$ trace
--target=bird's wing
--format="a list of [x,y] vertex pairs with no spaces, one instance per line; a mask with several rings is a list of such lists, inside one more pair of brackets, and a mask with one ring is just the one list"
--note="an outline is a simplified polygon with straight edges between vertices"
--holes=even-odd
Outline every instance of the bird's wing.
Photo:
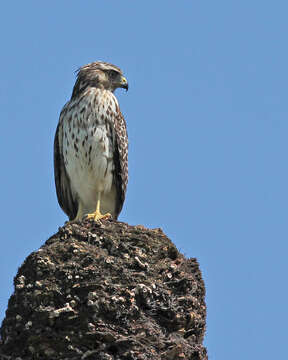
[[113,158],[115,168],[114,175],[114,180],[116,187],[117,194],[116,205],[116,219],[117,219],[122,209],[125,198],[126,191],[128,180],[128,140],[126,127],[126,123],[118,106],[118,112],[117,117],[115,123],[115,135],[114,140],[115,142]]
[[63,156],[63,138],[62,123],[61,119],[65,114],[64,108],[61,113],[59,123],[56,132],[54,142],[54,171],[56,190],[58,200],[59,204],[63,210],[68,216],[69,220],[73,220],[76,216],[78,208],[78,204],[73,194],[71,189],[70,180],[66,171]]

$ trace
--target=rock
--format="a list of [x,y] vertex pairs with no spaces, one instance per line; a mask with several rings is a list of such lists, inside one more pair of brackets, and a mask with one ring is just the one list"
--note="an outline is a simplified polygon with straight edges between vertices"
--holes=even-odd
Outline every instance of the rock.
[[27,257],[14,280],[15,290],[10,299],[1,330],[0,359],[24,360],[29,359],[62,359],[110,360],[183,359],[204,360],[208,359],[206,351],[202,344],[205,330],[206,312],[205,299],[205,288],[196,258],[186,259],[160,229],[152,230],[111,220],[96,223],[89,220],[66,224],[38,250]]

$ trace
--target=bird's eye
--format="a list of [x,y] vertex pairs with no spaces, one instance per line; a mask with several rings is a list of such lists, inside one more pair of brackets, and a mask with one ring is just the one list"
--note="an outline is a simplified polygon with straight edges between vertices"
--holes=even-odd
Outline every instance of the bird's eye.
[[117,77],[118,73],[117,72],[113,70],[109,70],[108,72],[109,76],[111,79],[115,79]]

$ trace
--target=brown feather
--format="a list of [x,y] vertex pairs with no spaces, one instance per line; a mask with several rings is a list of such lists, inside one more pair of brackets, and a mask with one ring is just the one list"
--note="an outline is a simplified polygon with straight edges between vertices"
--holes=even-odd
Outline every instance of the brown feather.
[[63,210],[68,216],[69,220],[73,220],[76,216],[78,208],[77,201],[73,197],[71,190],[70,181],[65,169],[65,165],[63,159],[62,149],[63,149],[62,145],[62,141],[63,137],[60,125],[60,121],[56,130],[54,142],[54,172],[56,191],[59,204]]
[[[116,219],[117,219],[122,209],[125,199],[126,191],[128,180],[128,146],[126,125],[125,121],[119,108],[118,110],[118,117],[115,123],[115,138],[114,155],[113,159],[115,167],[114,177],[114,181],[116,186],[117,192],[116,215]],[[121,129],[125,137],[125,141],[120,139]]]

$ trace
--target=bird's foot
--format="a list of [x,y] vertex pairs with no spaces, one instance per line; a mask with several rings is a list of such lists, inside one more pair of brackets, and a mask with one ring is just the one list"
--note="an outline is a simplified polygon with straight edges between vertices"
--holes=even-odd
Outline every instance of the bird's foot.
[[82,221],[83,217],[83,214],[82,216],[78,214],[77,215],[73,220],[66,221],[65,224],[65,225],[69,225],[74,223],[78,221]]
[[96,211],[90,214],[87,214],[86,219],[93,219],[95,221],[101,220],[105,220],[109,218],[111,218],[111,214],[109,213],[103,214],[99,213],[101,212],[97,210]]

